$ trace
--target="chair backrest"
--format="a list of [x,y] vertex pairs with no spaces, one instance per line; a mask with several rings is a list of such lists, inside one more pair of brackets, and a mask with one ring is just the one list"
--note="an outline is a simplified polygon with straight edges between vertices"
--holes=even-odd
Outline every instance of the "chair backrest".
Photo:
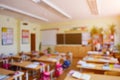
[[68,55],[69,59],[71,62],[72,64],[72,56],[73,58],[72,52],[68,52]]
[[105,71],[104,74],[107,75],[116,76],[120,76],[120,72],[116,72],[110,71]]
[[41,75],[39,76],[41,76],[39,80],[51,80],[51,76],[50,67],[48,64],[47,69],[48,70],[46,70],[44,65],[43,65],[40,71]]
[[58,63],[57,63],[55,67],[55,77],[59,77],[63,72],[62,64]]

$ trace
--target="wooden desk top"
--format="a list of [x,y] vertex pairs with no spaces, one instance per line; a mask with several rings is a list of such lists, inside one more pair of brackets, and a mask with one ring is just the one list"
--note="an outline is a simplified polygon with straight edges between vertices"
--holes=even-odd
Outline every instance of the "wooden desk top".
[[44,62],[56,62],[60,60],[59,57],[58,59],[56,55],[49,55],[51,56],[43,55],[45,56],[41,56],[40,58],[33,58],[32,60]]
[[88,58],[84,58],[83,60],[90,63],[103,63],[101,64],[107,63],[116,64],[114,63],[118,63],[120,62],[116,59],[111,57],[109,59],[105,59],[105,57],[98,58],[92,57],[91,58],[87,57]]
[[40,54],[38,53],[27,52],[23,54],[30,56],[35,56]]
[[84,67],[80,65],[77,65],[77,68],[86,69],[96,70],[105,71],[111,71],[120,72],[120,68],[114,68],[114,67],[107,70],[102,68],[104,67],[103,66],[105,65],[101,64],[92,64],[96,66],[94,67]]
[[[90,80],[120,80],[120,76],[110,76],[106,75],[94,74],[90,74],[91,76]],[[79,79],[73,78],[72,76],[65,76],[67,77],[63,80],[81,80]]]
[[6,75],[10,75],[11,74],[11,76],[10,76],[6,79],[4,80],[13,80],[15,78],[13,76],[15,72],[10,70],[5,70],[7,69],[0,68],[0,74]]
[[19,77],[23,75],[24,75],[24,73],[19,71],[17,74],[13,71],[1,68],[0,69],[0,74],[7,75],[10,77],[3,79],[6,80],[14,80],[15,77]]
[[0,69],[0,74],[8,75],[9,74],[14,74],[16,72],[13,71],[1,68]]
[[14,59],[22,59],[22,56],[18,55],[16,55],[11,57]]
[[10,64],[16,66],[17,66],[28,69],[34,70],[38,70],[43,67],[41,66],[43,65],[39,65],[35,68],[31,68],[25,67],[31,64],[33,64],[33,62],[27,61],[23,61],[21,62],[14,62]]
[[[22,59],[22,55],[20,56],[21,55],[16,55],[11,57],[14,59]],[[27,60],[31,57],[26,56],[24,56],[28,59]]]

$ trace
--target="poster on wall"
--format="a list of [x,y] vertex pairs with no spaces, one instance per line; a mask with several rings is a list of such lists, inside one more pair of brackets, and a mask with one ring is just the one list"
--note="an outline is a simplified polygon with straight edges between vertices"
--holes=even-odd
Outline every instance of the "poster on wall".
[[2,45],[12,45],[13,43],[13,28],[2,27],[1,31],[2,29],[1,33],[2,31]]
[[28,44],[29,42],[29,30],[22,30],[22,44]]

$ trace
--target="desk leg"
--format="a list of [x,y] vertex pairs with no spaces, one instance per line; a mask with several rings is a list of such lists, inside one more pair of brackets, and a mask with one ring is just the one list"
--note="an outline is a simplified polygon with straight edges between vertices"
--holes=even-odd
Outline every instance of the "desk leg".
[[80,70],[81,73],[83,71],[81,67]]
[[30,80],[28,78],[28,71],[26,71],[26,80]]
[[14,79],[17,80],[18,80],[16,76]]
[[22,76],[21,77],[20,75],[19,80],[22,80]]

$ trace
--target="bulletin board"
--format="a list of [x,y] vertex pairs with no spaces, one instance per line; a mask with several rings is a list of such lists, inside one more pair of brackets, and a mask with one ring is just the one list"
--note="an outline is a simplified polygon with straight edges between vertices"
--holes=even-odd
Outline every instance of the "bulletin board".
[[1,31],[2,33],[2,45],[12,45],[13,43],[13,28],[2,27]]
[[22,44],[28,44],[29,42],[29,30],[22,30]]

